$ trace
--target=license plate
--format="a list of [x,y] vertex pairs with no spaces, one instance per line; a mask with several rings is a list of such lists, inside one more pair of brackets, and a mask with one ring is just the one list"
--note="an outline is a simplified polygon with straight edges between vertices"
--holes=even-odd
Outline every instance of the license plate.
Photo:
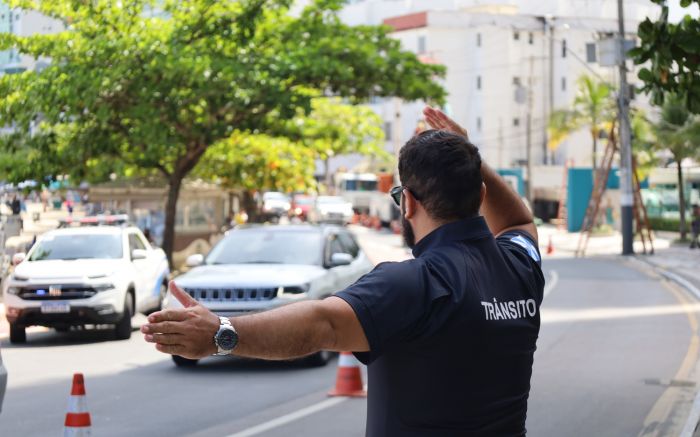
[[47,314],[68,313],[70,312],[70,304],[62,302],[48,302],[46,303],[42,303],[41,308],[41,313]]

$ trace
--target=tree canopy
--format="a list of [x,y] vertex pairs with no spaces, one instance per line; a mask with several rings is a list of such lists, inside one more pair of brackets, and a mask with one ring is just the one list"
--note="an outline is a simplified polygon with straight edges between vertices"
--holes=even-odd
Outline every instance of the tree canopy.
[[444,74],[444,67],[422,64],[414,54],[402,50],[398,41],[388,37],[388,27],[344,25],[337,16],[342,0],[315,0],[296,17],[288,13],[293,0],[245,0],[224,2],[213,0],[94,0],[86,3],[69,0],[8,0],[10,7],[34,10],[65,23],[66,29],[56,34],[0,35],[0,50],[14,48],[32,57],[52,59],[45,69],[0,77],[0,124],[13,127],[12,133],[0,137],[3,154],[27,153],[33,149],[50,158],[52,164],[80,178],[116,159],[140,171],[152,170],[161,173],[169,183],[163,247],[170,257],[172,250],[176,204],[182,181],[211,147],[238,131],[259,134],[275,131],[301,109],[308,113],[313,97],[335,95],[357,101],[374,96],[397,96],[408,100],[431,99],[441,103],[446,93],[434,79]]
[[[647,17],[638,27],[639,46],[628,53],[637,64],[650,64],[639,70],[638,77],[644,84],[642,90],[651,95],[651,102],[661,107],[667,94],[672,93],[682,97],[687,108],[694,113],[700,113],[700,37],[700,20],[687,15],[677,24],[668,22],[668,6],[666,0],[650,0],[662,6],[662,12],[658,20],[654,21]],[[681,7],[687,7],[693,4],[700,6],[700,0],[680,0]]]

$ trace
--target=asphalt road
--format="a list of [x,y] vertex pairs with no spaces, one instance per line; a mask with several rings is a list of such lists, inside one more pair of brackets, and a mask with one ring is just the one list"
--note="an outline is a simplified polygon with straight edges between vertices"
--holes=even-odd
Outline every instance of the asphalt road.
[[[29,334],[27,345],[15,346],[2,339],[2,354],[10,374],[8,390],[0,420],[0,436],[42,436],[61,435],[72,372],[84,372],[94,436],[191,436],[360,436],[364,434],[366,403],[361,399],[327,400],[326,391],[335,383],[335,362],[324,368],[306,368],[293,363],[269,363],[210,357],[193,369],[177,369],[168,357],[158,353],[135,332],[131,340],[117,342],[109,332],[42,332]],[[544,262],[550,288],[542,311],[543,323],[535,361],[528,421],[530,436],[635,436],[645,430],[647,435],[663,435],[679,424],[689,406],[688,397],[694,394],[692,370],[697,359],[697,343],[690,349],[695,314],[682,293],[616,258],[584,259],[558,259]],[[392,254],[395,259],[406,254],[392,237],[364,233],[360,236],[379,258]]]

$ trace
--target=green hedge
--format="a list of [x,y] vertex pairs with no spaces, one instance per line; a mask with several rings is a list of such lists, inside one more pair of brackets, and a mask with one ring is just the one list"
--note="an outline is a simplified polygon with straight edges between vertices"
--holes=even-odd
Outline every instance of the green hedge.
[[[663,231],[680,232],[680,220],[675,218],[670,218],[650,217],[649,219],[650,225],[653,230],[659,231]],[[690,226],[687,222],[686,227]]]

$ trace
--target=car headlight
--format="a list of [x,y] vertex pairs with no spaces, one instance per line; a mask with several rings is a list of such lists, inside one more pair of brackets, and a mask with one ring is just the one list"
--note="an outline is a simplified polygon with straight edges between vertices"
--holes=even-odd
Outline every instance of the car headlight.
[[27,277],[22,276],[15,274],[13,274],[12,277],[13,280],[18,281],[28,281],[29,278]]
[[7,289],[7,293],[13,295],[18,295],[20,291],[20,288],[18,287],[8,287]]
[[303,285],[288,286],[280,287],[279,295],[289,295],[300,296],[306,294],[310,288],[310,284],[301,284]]
[[100,284],[92,285],[92,288],[99,292],[104,291],[110,290],[115,288],[114,284],[108,283],[102,283]]

